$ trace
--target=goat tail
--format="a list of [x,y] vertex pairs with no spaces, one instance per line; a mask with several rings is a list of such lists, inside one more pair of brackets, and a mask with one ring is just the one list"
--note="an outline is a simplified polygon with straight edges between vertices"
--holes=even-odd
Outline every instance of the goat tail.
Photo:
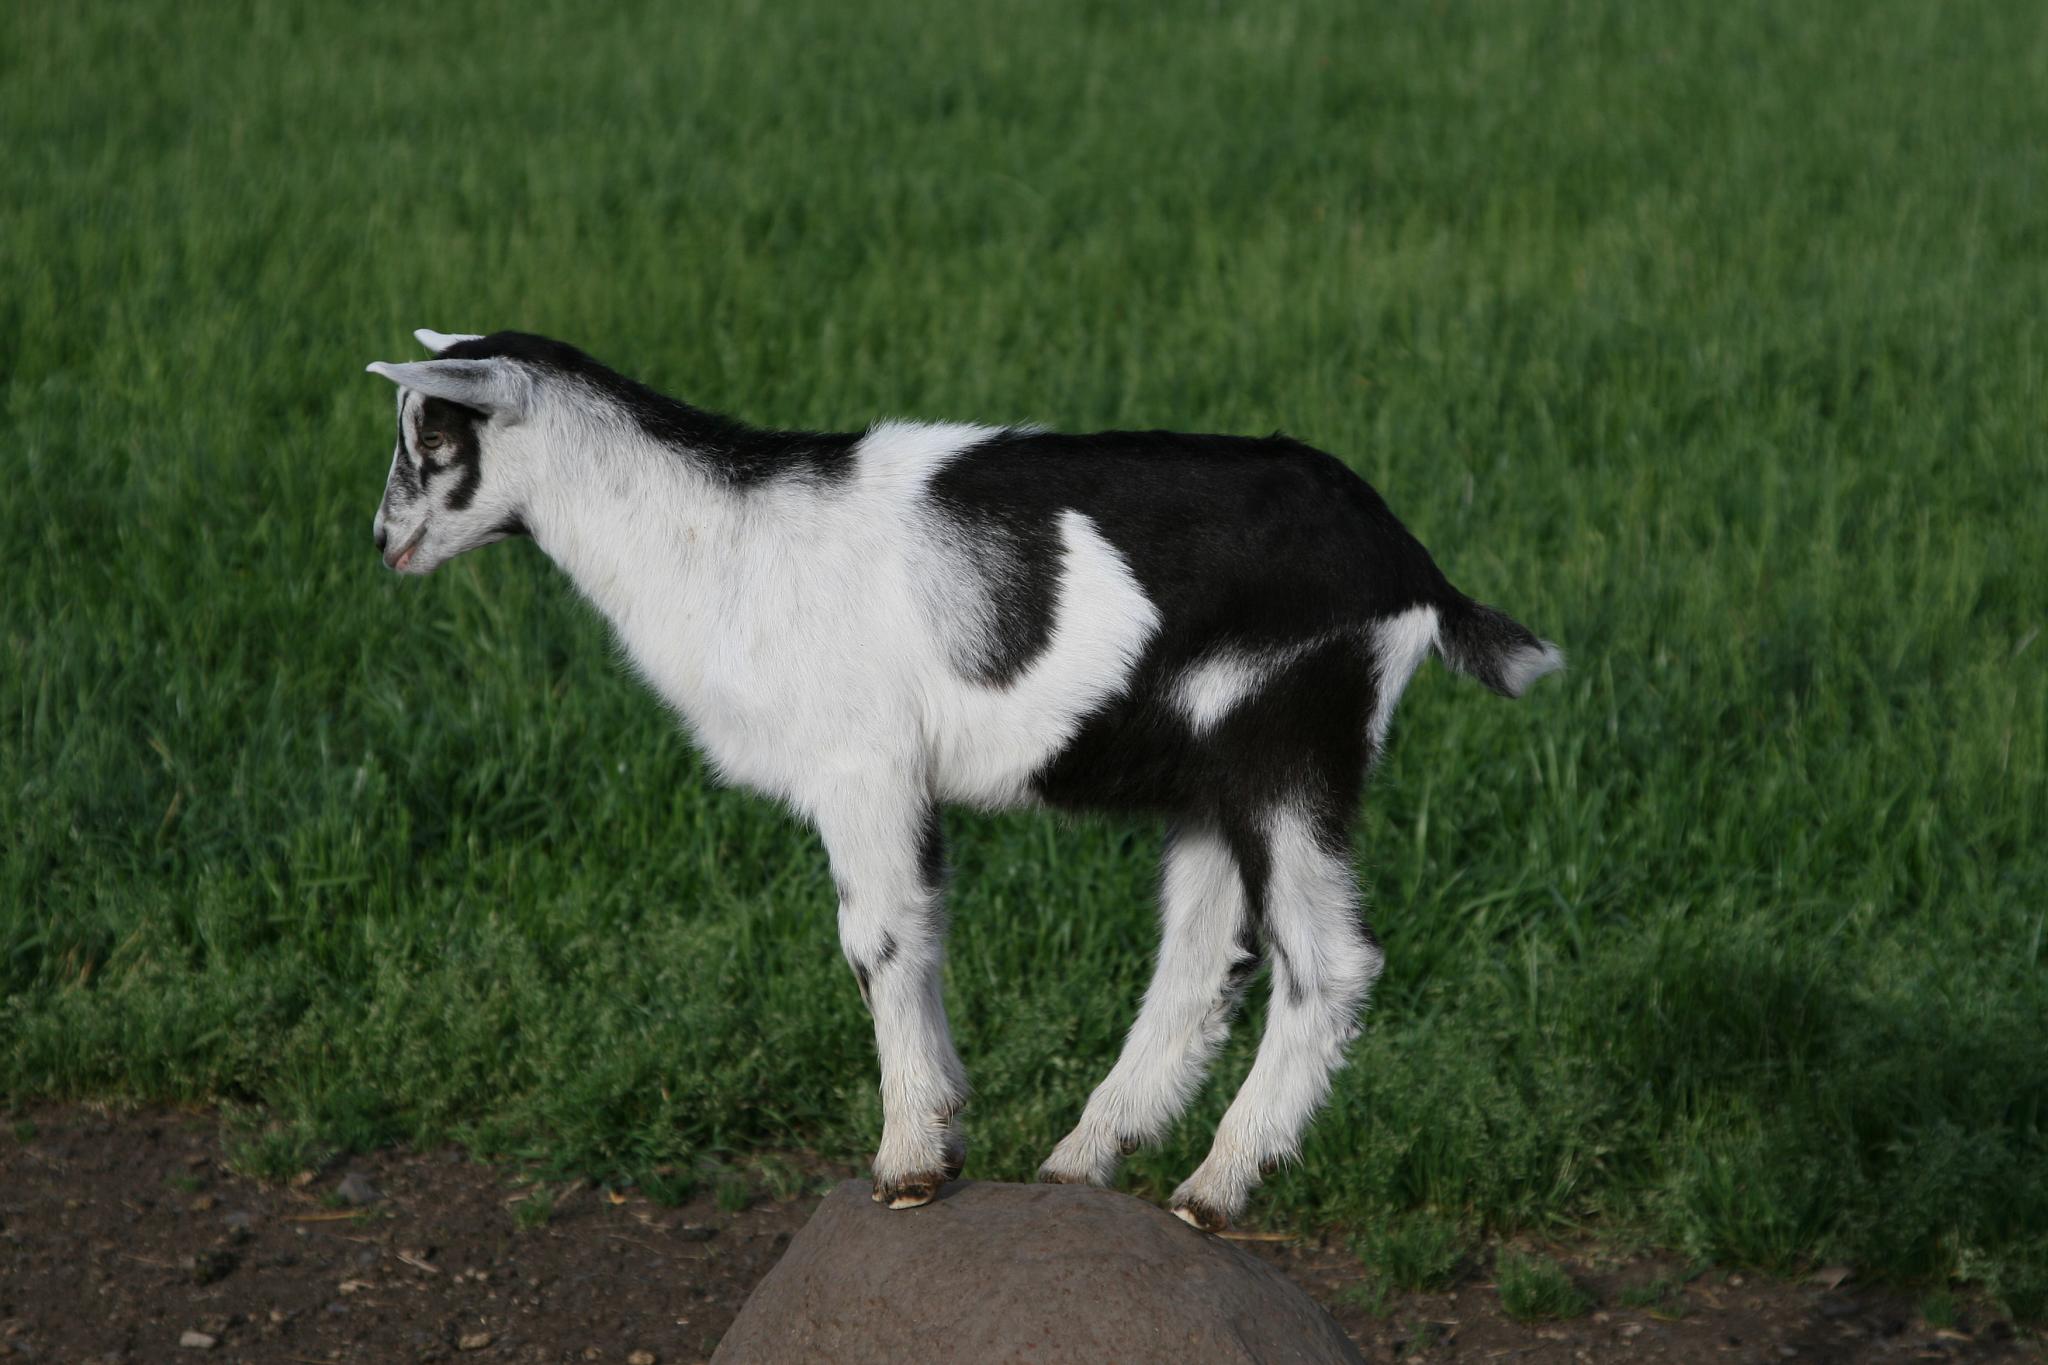
[[1437,604],[1440,622],[1434,645],[1439,656],[1453,670],[1474,678],[1499,695],[1518,699],[1536,679],[1565,668],[1565,658],[1557,646],[1540,638],[1505,613],[1452,591],[1448,599]]

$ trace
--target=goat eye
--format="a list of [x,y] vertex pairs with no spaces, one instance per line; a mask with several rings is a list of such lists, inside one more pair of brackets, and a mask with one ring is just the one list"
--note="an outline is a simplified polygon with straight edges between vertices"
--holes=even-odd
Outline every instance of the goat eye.
[[439,450],[445,443],[445,438],[442,433],[435,431],[428,431],[420,434],[417,442],[418,448],[424,451]]

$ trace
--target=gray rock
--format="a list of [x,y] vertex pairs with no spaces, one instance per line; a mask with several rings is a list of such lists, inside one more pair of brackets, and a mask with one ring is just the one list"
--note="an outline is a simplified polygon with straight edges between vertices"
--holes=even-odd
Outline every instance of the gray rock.
[[335,1188],[334,1193],[339,1202],[350,1207],[364,1207],[382,1198],[381,1193],[362,1172],[347,1172]]
[[1333,1319],[1284,1276],[1227,1242],[1198,1231],[1154,1205],[1114,1192],[1076,1186],[958,1182],[924,1208],[891,1212],[872,1202],[866,1182],[846,1181],[833,1191],[748,1301],[716,1350],[713,1365],[826,1361],[863,1365],[869,1362],[1357,1362],[1363,1359]]

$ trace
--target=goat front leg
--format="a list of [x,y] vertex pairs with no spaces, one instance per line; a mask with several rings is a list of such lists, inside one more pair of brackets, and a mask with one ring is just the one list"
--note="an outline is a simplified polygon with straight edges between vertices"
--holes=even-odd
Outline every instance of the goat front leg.
[[874,1165],[874,1199],[896,1209],[927,1204],[946,1181],[956,1178],[965,1164],[965,1145],[953,1122],[969,1093],[965,1073],[952,1042],[941,993],[946,917],[943,902],[943,842],[938,810],[926,797],[893,800],[868,790],[814,813],[831,861],[840,897],[839,926],[842,949],[874,1019],[885,1125]]

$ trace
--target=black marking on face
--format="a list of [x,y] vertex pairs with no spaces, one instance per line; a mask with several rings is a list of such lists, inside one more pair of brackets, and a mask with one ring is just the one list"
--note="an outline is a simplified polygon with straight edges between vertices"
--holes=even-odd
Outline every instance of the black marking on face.
[[519,515],[513,514],[508,516],[493,527],[491,534],[493,539],[500,539],[531,536],[530,529]]
[[873,970],[879,972],[893,961],[899,949],[899,944],[893,935],[884,930],[881,943],[873,965]]
[[734,486],[747,487],[789,476],[836,484],[851,476],[856,466],[852,454],[861,434],[760,430],[721,415],[698,409],[620,374],[569,344],[526,333],[508,331],[456,343],[439,354],[444,359],[509,359],[583,385],[619,407],[650,438],[697,462],[702,468]]
[[420,455],[420,480],[423,490],[442,474],[453,474],[454,482],[443,502],[450,511],[463,511],[471,505],[481,482],[481,447],[479,430],[487,416],[478,410],[430,396],[420,403],[413,442]]

